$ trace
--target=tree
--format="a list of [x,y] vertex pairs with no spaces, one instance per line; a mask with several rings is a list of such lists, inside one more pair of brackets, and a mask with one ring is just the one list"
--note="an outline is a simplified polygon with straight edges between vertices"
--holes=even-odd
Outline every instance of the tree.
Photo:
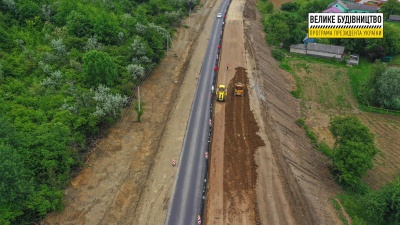
[[288,41],[290,37],[290,32],[289,27],[286,22],[285,19],[286,19],[283,13],[274,13],[267,17],[267,18],[265,22],[264,23],[265,28],[264,26],[265,31],[269,34],[266,37],[268,42],[273,45],[276,45],[282,42]]
[[296,2],[287,2],[281,5],[281,10],[291,12],[297,11],[299,9],[300,5]]
[[74,10],[70,13],[66,19],[66,22],[69,33],[74,35],[78,37],[86,37],[92,35],[92,31],[93,27],[88,18],[84,15]]
[[99,41],[105,44],[117,44],[118,42],[118,34],[120,31],[120,29],[117,17],[113,14],[102,10],[95,10],[98,12],[91,14],[90,22],[93,26],[93,33],[98,36]]
[[380,8],[380,12],[384,14],[384,19],[388,19],[390,15],[399,15],[400,13],[400,2],[399,2],[396,0],[389,0],[383,4]]
[[144,66],[143,68],[141,65],[133,64],[129,64],[127,67],[128,72],[131,74],[133,79],[139,81],[139,82],[144,78],[145,74]]
[[378,94],[376,97],[379,104],[387,109],[400,110],[400,69],[396,67],[390,67],[381,75],[377,81],[377,86]]
[[96,102],[96,110],[93,114],[101,117],[110,116],[114,117],[118,115],[118,114],[124,105],[125,106],[128,102],[128,97],[124,96],[122,96],[119,94],[114,94],[110,93],[110,89],[102,85],[98,85],[100,86],[94,91],[94,95],[93,98]]
[[386,49],[379,45],[377,46],[372,48],[367,54],[368,56],[371,60],[371,61],[375,61],[375,60],[383,58],[386,54]]
[[361,203],[363,206],[363,215],[366,221],[367,221],[371,224],[396,225],[400,223],[400,179],[395,179],[394,181],[389,183],[379,190],[371,192],[361,198]]
[[21,24],[25,23],[26,19],[27,20],[33,19],[35,16],[39,16],[43,14],[42,13],[41,9],[38,4],[34,1],[28,0],[21,0],[23,1],[18,1],[17,6],[17,11],[18,19]]
[[23,158],[18,154],[16,150],[11,147],[0,142],[0,197],[0,224],[8,224],[14,220],[14,219],[23,214],[24,206],[29,196],[33,193],[34,189],[34,182],[31,174],[24,164]]
[[85,80],[89,85],[93,86],[97,86],[101,84],[112,86],[118,75],[116,66],[111,57],[107,53],[94,50],[90,51],[83,56],[85,78]]
[[379,90],[377,84],[378,81],[387,68],[386,64],[379,61],[378,61],[373,65],[372,72],[372,73],[368,80],[364,83],[362,88],[360,92],[361,98],[361,99],[365,104],[369,105],[378,106],[379,104],[377,97],[378,96],[380,96]]
[[377,107],[381,107],[389,109],[398,110],[400,109],[400,69],[396,67],[387,68],[386,63],[378,62],[374,64],[372,74],[368,80],[364,84],[361,90],[361,100],[367,103]]
[[369,129],[360,122],[356,117],[352,116],[350,117],[336,117],[330,121],[330,129],[336,140],[334,148],[332,162],[333,160],[333,170],[338,181],[346,187],[355,188],[359,185],[361,176],[362,178],[369,169],[373,168],[373,160],[378,151],[374,145],[374,136],[370,133]]

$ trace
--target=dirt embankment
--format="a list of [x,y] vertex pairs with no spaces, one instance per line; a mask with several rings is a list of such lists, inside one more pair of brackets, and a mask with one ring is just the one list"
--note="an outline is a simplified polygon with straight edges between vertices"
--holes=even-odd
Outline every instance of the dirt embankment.
[[[249,0],[244,7],[246,46],[248,54],[248,62],[251,66],[253,74],[249,73],[253,90],[260,100],[260,107],[267,135],[272,147],[272,155],[277,167],[276,175],[283,180],[284,193],[289,202],[290,211],[295,219],[294,224],[340,224],[333,208],[329,202],[329,198],[341,191],[332,179],[327,166],[328,160],[325,156],[313,149],[303,129],[297,126],[295,122],[300,116],[300,102],[289,94],[291,76],[279,69],[277,62],[272,58],[269,47],[266,45],[261,23],[261,17],[257,10],[255,1]],[[272,198],[264,187],[271,181],[267,164],[258,164],[257,196],[259,207],[261,224],[272,224],[268,215],[268,211],[263,211],[260,205],[265,204]],[[268,152],[259,151],[259,158],[268,157]],[[283,220],[277,224],[285,224]],[[279,210],[279,202],[275,202],[278,204],[277,210]],[[276,218],[278,221],[285,218]]]

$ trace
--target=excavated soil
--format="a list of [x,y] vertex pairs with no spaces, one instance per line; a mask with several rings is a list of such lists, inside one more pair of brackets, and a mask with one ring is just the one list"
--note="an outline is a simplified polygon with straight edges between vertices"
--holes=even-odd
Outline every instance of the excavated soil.
[[232,97],[228,97],[226,102],[225,119],[225,129],[229,132],[225,132],[224,155],[224,175],[223,179],[224,191],[224,198],[225,224],[245,224],[252,221],[254,222],[259,220],[256,213],[256,194],[255,190],[256,182],[256,164],[254,158],[254,154],[257,148],[264,145],[263,141],[257,134],[259,128],[253,114],[250,109],[249,96],[246,88],[244,91],[244,96],[239,96],[233,97],[233,88],[235,83],[240,82],[244,84],[248,83],[245,67],[237,67],[234,79],[229,83],[228,90]]

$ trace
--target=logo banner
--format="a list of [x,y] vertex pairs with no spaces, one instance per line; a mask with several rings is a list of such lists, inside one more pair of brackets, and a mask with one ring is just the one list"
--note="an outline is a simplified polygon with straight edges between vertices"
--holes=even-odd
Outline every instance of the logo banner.
[[383,38],[383,13],[309,13],[308,18],[308,37],[311,38]]

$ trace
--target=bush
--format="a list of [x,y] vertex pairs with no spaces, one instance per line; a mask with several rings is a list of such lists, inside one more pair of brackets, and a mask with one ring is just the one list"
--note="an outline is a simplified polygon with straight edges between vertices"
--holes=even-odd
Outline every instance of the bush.
[[287,2],[281,5],[281,10],[291,12],[297,11],[300,7],[300,5],[296,2]]
[[339,182],[341,184],[345,187],[356,192],[364,192],[365,190],[364,186],[361,181],[361,179],[369,169],[373,168],[373,161],[375,156],[378,152],[374,144],[374,137],[367,127],[360,122],[357,117],[352,116],[350,117],[336,117],[330,121],[330,129],[333,135],[336,139],[335,145],[333,151],[333,171],[336,178]]
[[284,52],[282,50],[278,49],[273,49],[272,51],[272,55],[276,60],[281,61],[285,58]]

